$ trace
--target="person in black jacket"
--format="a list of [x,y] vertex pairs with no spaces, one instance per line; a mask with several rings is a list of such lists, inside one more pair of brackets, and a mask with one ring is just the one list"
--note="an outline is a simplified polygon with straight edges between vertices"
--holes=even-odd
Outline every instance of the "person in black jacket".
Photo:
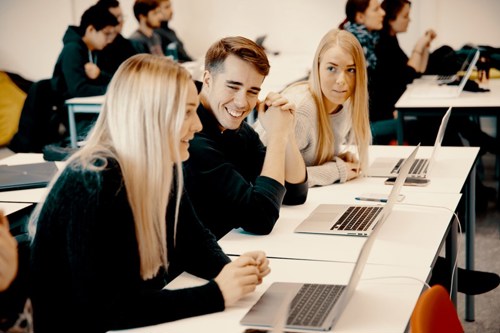
[[[214,236],[201,224],[183,187],[182,162],[189,158],[189,142],[201,127],[196,111],[199,101],[197,91],[188,71],[168,58],[142,54],[130,58],[121,65],[111,82],[105,97],[102,111],[86,144],[68,160],[65,167],[51,184],[47,198],[34,210],[29,227],[32,235],[31,266],[34,331],[38,333],[61,331],[102,333],[111,330],[150,325],[223,310],[254,290],[269,272],[268,261],[262,251],[248,252],[231,262],[218,245]],[[209,280],[201,286],[174,290],[163,289],[164,285],[184,271]]]
[[192,57],[187,53],[182,42],[174,30],[168,25],[173,16],[173,8],[171,0],[159,0],[159,7],[161,10],[163,15],[163,19],[161,21],[160,28],[154,30],[161,36],[163,51],[164,51],[173,43],[178,61],[181,62],[193,61]]
[[[214,43],[206,53],[205,67],[198,111],[204,129],[196,135],[189,148],[191,158],[185,163],[186,177],[186,188],[204,224],[210,228],[218,239],[233,229],[241,227],[246,231],[257,234],[270,234],[278,217],[282,203],[295,205],[304,203],[307,197],[308,189],[306,167],[296,143],[294,127],[295,105],[279,94],[271,92],[261,103],[257,98],[263,82],[270,68],[264,49],[245,37],[225,37]],[[268,139],[266,148],[255,131],[244,119],[256,106],[258,110],[260,122],[266,131]]]
[[85,11],[81,18],[80,26],[69,26],[66,31],[63,38],[63,48],[57,60],[52,77],[52,87],[63,100],[69,99],[75,97],[85,97],[90,96],[103,95],[111,78],[110,74],[103,71],[99,68],[100,60],[100,56],[99,51],[103,49],[115,39],[116,35],[116,30],[115,28],[118,24],[116,17],[110,13],[108,9],[99,5],[94,5]]
[[121,63],[133,55],[140,53],[141,47],[122,35],[122,31],[124,20],[123,13],[118,0],[99,0],[98,4],[106,8],[116,17],[118,24],[115,28],[117,35],[114,40],[103,49],[100,53],[100,66],[101,70],[110,74],[114,74]]

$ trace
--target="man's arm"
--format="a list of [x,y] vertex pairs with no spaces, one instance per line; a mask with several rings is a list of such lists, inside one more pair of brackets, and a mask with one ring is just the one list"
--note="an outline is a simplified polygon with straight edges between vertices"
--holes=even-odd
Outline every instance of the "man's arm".
[[[267,151],[261,175],[270,177],[287,186],[287,194],[284,200],[284,204],[301,204],[306,201],[308,188],[307,183],[307,174],[305,164],[298,147],[295,137],[295,105],[279,94],[275,93],[270,93],[259,107],[259,119],[267,134]],[[268,109],[264,111],[266,105]]]

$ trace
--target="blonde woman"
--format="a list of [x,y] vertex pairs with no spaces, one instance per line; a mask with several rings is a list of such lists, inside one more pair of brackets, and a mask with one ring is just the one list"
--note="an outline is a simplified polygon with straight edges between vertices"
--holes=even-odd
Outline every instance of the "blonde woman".
[[[326,185],[338,182],[345,182],[359,176],[361,172],[367,168],[368,158],[368,147],[371,141],[371,135],[368,114],[368,99],[366,66],[362,48],[357,39],[349,32],[337,29],[333,29],[323,37],[316,51],[309,80],[296,83],[284,90],[281,94],[297,105],[295,133],[296,140],[307,167],[309,187]],[[265,143],[267,135],[258,121],[254,127]],[[352,144],[354,152],[350,148]]]
[[[72,156],[64,169],[53,182],[45,202],[38,208],[29,224],[34,237],[32,245],[32,261],[34,324],[37,333],[61,330],[76,332],[105,332],[109,330],[149,325],[222,310],[253,290],[269,272],[268,261],[263,253],[256,251],[244,255],[232,262],[221,250],[212,234],[202,226],[183,190],[181,162],[189,157],[189,142],[197,131],[201,130],[201,124],[196,112],[199,102],[195,86],[186,70],[165,57],[142,54],[130,58],[120,66],[109,86],[102,111],[84,147]],[[162,290],[165,284],[184,270],[209,280],[205,285],[181,290]]]

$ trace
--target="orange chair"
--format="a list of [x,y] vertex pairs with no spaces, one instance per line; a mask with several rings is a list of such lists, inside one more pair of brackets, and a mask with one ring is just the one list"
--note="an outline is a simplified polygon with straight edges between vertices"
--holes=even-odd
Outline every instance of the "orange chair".
[[415,307],[410,321],[411,333],[463,333],[464,331],[456,310],[452,302],[446,289],[440,285],[435,285],[423,292],[419,298]]

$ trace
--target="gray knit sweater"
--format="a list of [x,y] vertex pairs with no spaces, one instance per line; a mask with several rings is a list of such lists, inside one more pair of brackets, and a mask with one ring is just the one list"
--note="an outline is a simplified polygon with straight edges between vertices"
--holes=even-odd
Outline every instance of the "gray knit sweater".
[[[330,122],[333,128],[335,144],[334,151],[334,159],[321,165],[314,165],[315,155],[318,142],[317,136],[318,130],[318,111],[312,95],[309,90],[307,84],[303,84],[289,88],[282,94],[296,105],[296,120],[295,133],[297,144],[307,167],[309,187],[328,185],[337,182],[344,183],[347,179],[347,173],[345,161],[337,157],[342,152],[342,145],[352,142],[351,137],[351,129],[352,125],[351,116],[351,109],[349,101],[344,104],[342,110],[330,116]],[[254,128],[265,145],[267,142],[267,136],[261,123],[257,119]]]

